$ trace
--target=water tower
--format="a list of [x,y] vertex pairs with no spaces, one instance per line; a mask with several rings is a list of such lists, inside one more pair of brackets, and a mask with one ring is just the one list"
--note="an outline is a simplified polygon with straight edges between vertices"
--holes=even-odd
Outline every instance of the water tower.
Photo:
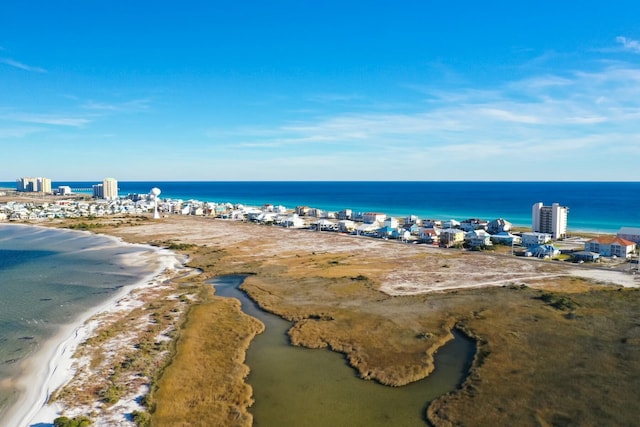
[[159,219],[160,217],[158,210],[158,196],[160,195],[161,191],[159,188],[155,187],[150,190],[150,196],[154,202],[154,210],[153,219]]

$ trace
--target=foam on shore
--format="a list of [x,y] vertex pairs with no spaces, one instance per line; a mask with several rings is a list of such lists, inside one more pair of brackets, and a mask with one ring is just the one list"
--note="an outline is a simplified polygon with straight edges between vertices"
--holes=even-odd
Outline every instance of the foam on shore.
[[124,247],[139,247],[152,250],[152,254],[139,252],[134,254],[127,254],[126,263],[133,265],[144,263],[156,263],[156,268],[136,283],[123,287],[111,298],[99,306],[93,307],[80,315],[73,323],[63,326],[55,336],[47,340],[37,352],[24,360],[20,367],[21,375],[18,381],[20,395],[16,403],[11,406],[4,417],[7,426],[25,427],[32,425],[53,425],[53,420],[61,415],[62,407],[55,403],[49,404],[48,401],[52,393],[72,379],[75,372],[73,356],[78,346],[86,340],[100,323],[92,318],[98,314],[119,311],[139,304],[132,295],[132,291],[148,286],[160,284],[169,278],[169,273],[184,265],[174,252],[146,245],[137,245],[126,243],[114,237],[101,235],[113,239],[114,243]]

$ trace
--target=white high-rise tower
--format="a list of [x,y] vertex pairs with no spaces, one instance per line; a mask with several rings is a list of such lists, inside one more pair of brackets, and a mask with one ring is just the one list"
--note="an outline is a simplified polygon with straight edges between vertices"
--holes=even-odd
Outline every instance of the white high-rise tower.
[[532,205],[532,231],[551,234],[554,239],[560,239],[566,237],[567,227],[568,208],[565,206],[561,206],[557,203],[553,203],[552,206],[544,206],[542,202]]
[[113,200],[118,198],[118,183],[116,179],[112,178],[105,178],[103,181],[103,199]]

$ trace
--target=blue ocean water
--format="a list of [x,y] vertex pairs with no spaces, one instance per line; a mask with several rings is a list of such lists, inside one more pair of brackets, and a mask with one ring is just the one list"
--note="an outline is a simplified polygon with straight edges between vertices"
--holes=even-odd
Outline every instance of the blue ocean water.
[[[267,203],[293,208],[299,204],[329,210],[351,209],[356,212],[376,211],[395,216],[417,215],[422,218],[463,220],[469,218],[480,218],[490,220],[502,217],[519,226],[531,226],[531,206],[539,201],[548,206],[556,202],[569,208],[568,225],[569,231],[617,232],[623,226],[640,227],[640,182],[412,182],[343,182],[339,181],[319,182],[283,182],[275,181],[247,182],[215,182],[159,181],[135,182],[119,181],[119,190],[121,195],[132,193],[148,193],[151,188],[159,187],[163,198],[196,199],[204,201],[240,203],[257,206]],[[74,188],[89,188],[96,182],[54,182],[52,186],[68,185]],[[15,183],[0,183],[0,186],[15,187]]]
[[44,342],[54,336],[62,325],[73,323],[83,313],[109,299],[122,287],[138,282],[148,275],[155,266],[128,262],[132,256],[152,253],[153,249],[136,246],[124,246],[107,237],[72,231],[10,224],[0,224],[0,426],[3,413],[16,398],[18,391],[10,381],[20,376],[19,367],[24,359],[41,348]]

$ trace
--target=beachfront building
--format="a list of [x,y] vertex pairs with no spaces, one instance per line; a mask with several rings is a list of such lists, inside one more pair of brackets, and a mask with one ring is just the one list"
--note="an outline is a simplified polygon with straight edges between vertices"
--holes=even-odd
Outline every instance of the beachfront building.
[[441,230],[439,238],[439,245],[443,247],[451,247],[463,244],[465,235],[465,232],[459,229],[455,228],[449,228]]
[[337,215],[337,218],[340,220],[351,220],[352,218],[352,210],[350,209],[344,209],[340,211],[339,211]]
[[282,221],[280,225],[286,228],[302,228],[306,227],[306,223],[305,222],[297,213],[293,213],[293,214],[287,217]]
[[483,248],[487,246],[491,246],[492,244],[491,239],[491,235],[484,230],[480,229],[476,229],[478,230],[473,230],[466,233],[464,239],[470,248]]
[[612,257],[613,256],[624,258],[628,257],[635,251],[636,243],[619,237],[611,236],[601,236],[585,242],[585,251],[597,253],[602,256]]
[[419,226],[422,225],[422,220],[416,215],[408,215],[404,220],[404,224],[415,224]]
[[560,255],[561,252],[554,246],[550,244],[546,244],[544,245],[540,245],[530,248],[529,253],[533,256],[539,258],[552,258],[556,256]]
[[54,192],[55,194],[63,196],[72,194],[72,190],[70,186],[59,186]]
[[640,245],[640,228],[628,227],[622,227],[618,232],[616,236],[623,239],[633,242]]
[[526,247],[532,247],[545,244],[551,240],[552,236],[548,233],[532,232],[526,232],[521,234],[522,245]]
[[103,198],[109,200],[113,200],[118,198],[118,181],[113,178],[107,178],[103,180],[103,185],[104,193]]
[[396,229],[399,227],[399,222],[397,218],[391,217],[387,217],[383,222],[383,226]]
[[305,216],[309,214],[308,213],[310,209],[308,206],[296,206],[294,211],[297,215],[301,216]]
[[354,221],[347,219],[342,219],[338,221],[338,229],[340,232],[349,233],[353,232],[356,228],[356,224]]
[[513,225],[509,221],[499,218],[492,221],[487,224],[487,231],[491,234],[497,234],[510,231]]
[[383,223],[385,220],[387,216],[383,213],[371,212],[365,212],[362,216],[362,222],[369,224],[378,223]]
[[93,197],[95,198],[109,200],[114,200],[118,198],[118,182],[113,178],[107,178],[100,184],[93,185]]
[[451,220],[443,221],[442,223],[442,227],[443,229],[454,228],[459,228],[461,223],[460,222],[453,219],[449,219]]
[[512,234],[507,231],[504,231],[491,235],[491,241],[497,244],[510,245],[518,245],[522,243],[522,237]]
[[419,232],[419,240],[426,243],[437,244],[439,243],[439,238],[441,230],[436,227],[422,227]]
[[18,192],[35,192],[48,194],[52,193],[51,185],[51,181],[49,178],[37,177],[24,177],[16,180],[16,188]]
[[402,226],[402,228],[410,232],[410,234],[415,236],[419,235],[420,231],[422,227],[419,225],[415,223],[411,223],[405,222]]
[[369,223],[364,222],[356,228],[356,234],[359,235],[377,235],[377,231],[381,228],[381,224],[379,222]]
[[561,239],[566,236],[567,228],[567,222],[568,208],[565,206],[561,206],[557,203],[553,203],[552,206],[544,206],[542,202],[537,202],[532,207],[532,231],[551,234],[554,239]]
[[322,218],[325,214],[324,210],[323,210],[319,208],[310,208],[308,211],[307,215],[311,217],[320,218]]
[[600,258],[600,255],[596,253],[587,251],[578,251],[580,252],[575,252],[571,254],[571,257],[573,261],[578,262],[598,262]]
[[488,221],[476,218],[469,218],[460,222],[459,228],[467,232],[475,230],[486,230],[487,228]]

